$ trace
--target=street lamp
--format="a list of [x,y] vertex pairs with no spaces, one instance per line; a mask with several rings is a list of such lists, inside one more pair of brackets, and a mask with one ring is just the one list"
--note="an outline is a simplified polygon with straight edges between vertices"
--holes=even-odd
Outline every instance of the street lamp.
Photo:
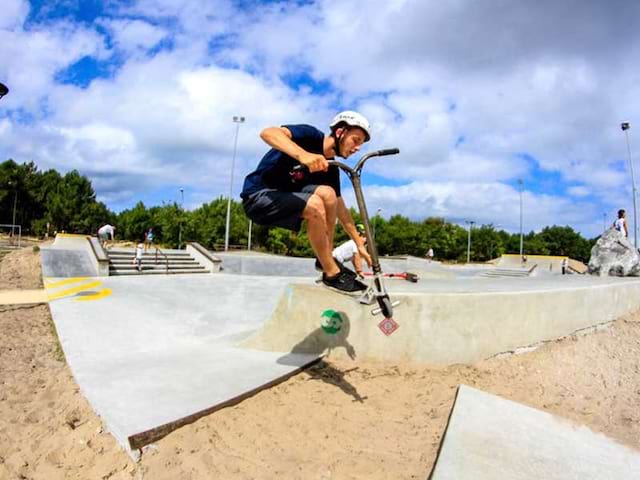
[[471,234],[471,230],[474,223],[475,225],[475,221],[465,220],[465,223],[469,225],[468,235],[468,239],[467,258],[467,263],[470,263],[470,254]]
[[179,223],[179,236],[178,249],[181,249],[182,241],[182,213],[184,201],[184,190],[181,186],[180,190],[181,196],[181,202],[180,207],[181,209]]
[[225,251],[228,251],[229,243],[230,212],[231,206],[232,189],[233,183],[233,178],[235,163],[237,147],[238,136],[240,124],[245,122],[245,117],[241,116],[233,116],[233,121],[236,125],[235,137],[233,155],[230,176],[229,194],[228,198],[227,213],[226,218],[225,241]]
[[634,239],[634,246],[637,251],[637,242],[637,219],[636,196],[636,189],[634,173],[632,158],[629,139],[628,135],[628,131],[630,128],[630,122],[621,122],[621,128],[625,133],[626,140],[628,151],[630,169],[632,184],[633,203],[634,215],[634,223],[633,227]]
[[607,213],[605,212],[603,212],[603,232],[606,231],[607,227],[607,219],[606,221]]
[[248,239],[248,251],[252,250],[251,249],[251,245],[252,227],[252,220],[249,220],[249,224]]
[[8,87],[2,83],[0,83],[0,99],[6,95],[9,91]]
[[374,240],[376,236],[376,231],[377,219],[383,209],[379,208],[376,210],[376,214],[374,218],[373,227],[373,231],[372,233]]
[[13,215],[11,229],[11,237],[13,240],[13,238],[15,234],[14,232],[16,215],[17,199],[17,182],[15,181],[10,181],[6,184],[14,188],[14,198]]
[[[496,246],[495,243],[493,235],[492,235],[491,239],[491,243],[489,255],[490,259],[493,259],[493,255],[494,247]],[[503,226],[500,224],[494,224],[496,225],[491,224],[492,232],[498,232],[498,228],[500,228]]]
[[523,257],[523,181],[522,179],[518,179],[518,183],[520,187],[519,190],[520,190],[519,194],[520,200],[520,254],[521,260]]

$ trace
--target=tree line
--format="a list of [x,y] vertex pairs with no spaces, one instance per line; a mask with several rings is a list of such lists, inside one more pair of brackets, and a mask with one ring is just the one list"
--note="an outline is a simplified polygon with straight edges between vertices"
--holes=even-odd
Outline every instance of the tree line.
[[[23,233],[41,237],[59,232],[94,234],[101,225],[108,223],[116,226],[116,237],[122,240],[141,241],[146,230],[150,227],[154,229],[156,242],[168,248],[175,248],[186,241],[196,241],[210,249],[220,249],[224,243],[226,220],[227,199],[221,196],[193,210],[186,210],[176,203],[147,207],[141,201],[132,208],[114,214],[104,203],[98,201],[90,180],[75,170],[62,175],[55,170],[39,171],[33,162],[19,164],[11,159],[0,164],[0,224],[11,224],[15,212],[15,223],[22,226]],[[380,255],[411,255],[424,257],[429,248],[433,248],[437,259],[452,261],[467,261],[468,230],[456,224],[448,223],[442,218],[429,217],[418,222],[400,215],[395,215],[387,219],[375,215],[371,220]],[[596,239],[586,239],[569,226],[554,226],[544,227],[540,232],[532,231],[523,236],[524,253],[530,255],[565,255],[587,262]],[[253,224],[251,230],[251,247],[256,250],[292,256],[313,256],[305,228],[299,234],[277,227],[266,227]],[[490,224],[472,228],[470,256],[472,261],[486,261],[506,253],[520,253],[520,235],[499,230]],[[239,201],[232,200],[229,244],[235,247],[247,248],[249,237],[249,222]],[[336,245],[349,238],[340,227],[336,234]],[[360,221],[359,214],[352,208],[353,219]]]

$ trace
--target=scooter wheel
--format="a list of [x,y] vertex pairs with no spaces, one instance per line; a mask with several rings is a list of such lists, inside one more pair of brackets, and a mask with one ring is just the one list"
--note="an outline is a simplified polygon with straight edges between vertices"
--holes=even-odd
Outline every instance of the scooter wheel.
[[391,301],[388,297],[384,296],[386,297],[378,297],[378,303],[384,318],[392,318],[393,316],[393,309]]

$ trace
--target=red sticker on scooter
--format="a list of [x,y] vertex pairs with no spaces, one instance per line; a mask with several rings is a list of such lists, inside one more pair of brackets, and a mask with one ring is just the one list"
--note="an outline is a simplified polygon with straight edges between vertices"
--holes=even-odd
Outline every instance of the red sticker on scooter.
[[399,328],[399,324],[391,318],[385,318],[378,324],[378,328],[387,336],[389,336],[393,333]]

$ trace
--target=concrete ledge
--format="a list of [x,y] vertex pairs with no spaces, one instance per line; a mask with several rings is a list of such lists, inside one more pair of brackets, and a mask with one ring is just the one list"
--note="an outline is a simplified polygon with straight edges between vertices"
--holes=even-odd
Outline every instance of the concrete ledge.
[[[413,361],[444,365],[475,362],[503,352],[511,351],[537,343],[563,337],[579,330],[610,321],[640,308],[640,281],[624,281],[576,287],[522,291],[437,293],[433,292],[401,293],[391,295],[402,302],[394,311],[394,317],[400,328],[387,338],[376,326],[383,318],[370,315],[371,307],[359,305],[355,300],[316,286],[297,284],[290,285],[280,299],[275,311],[262,329],[243,343],[244,347],[274,351],[289,351],[299,353],[320,353],[327,350],[334,356],[356,355],[360,358]],[[330,336],[321,327],[324,321],[322,314],[327,308],[339,312],[341,317],[340,330]]]
[[186,242],[186,251],[199,263],[212,273],[219,273],[222,261],[221,259],[213,255],[206,249],[196,242]]
[[90,257],[100,277],[109,276],[109,259],[107,255],[99,241],[96,237],[87,237],[87,239],[91,248],[91,253]]

